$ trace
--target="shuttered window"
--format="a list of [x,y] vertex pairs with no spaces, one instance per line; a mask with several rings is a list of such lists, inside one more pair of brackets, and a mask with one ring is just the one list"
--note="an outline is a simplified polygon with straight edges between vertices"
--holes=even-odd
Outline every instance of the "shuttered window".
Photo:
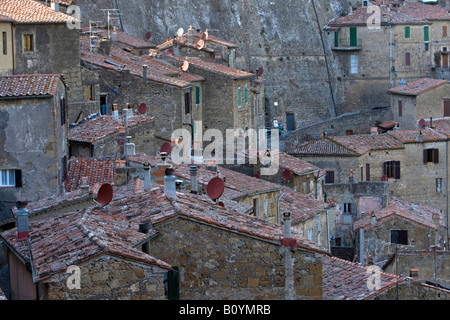
[[366,165],[366,181],[370,181],[370,165],[368,162]]
[[338,31],[335,31],[334,34],[334,47],[339,47],[339,35]]
[[439,149],[426,149],[424,150],[423,151],[423,162],[426,163],[438,163],[439,161]]
[[400,161],[388,161],[384,163],[384,168],[383,172],[385,176],[386,175],[388,179],[400,179]]
[[241,96],[241,88],[238,88],[238,107],[241,107],[242,103]]
[[424,26],[424,41],[429,41],[429,26]]
[[330,184],[335,182],[334,171],[326,171],[325,183],[329,183]]
[[185,114],[189,114],[190,113],[191,105],[191,101],[190,94],[191,93],[187,92],[184,94],[185,106]]
[[399,99],[398,102],[398,113],[399,117],[402,117],[402,100]]
[[171,267],[175,270],[171,270],[167,273],[168,289],[168,294],[169,300],[179,300],[180,298],[179,274],[179,268],[176,266]]
[[450,117],[450,100],[444,100],[444,117]]
[[411,64],[411,53],[409,52],[405,52],[405,64],[406,66],[410,66]]
[[196,93],[195,97],[195,101],[197,102],[195,102],[197,105],[200,104],[200,87],[197,86],[196,88],[195,95]]
[[442,29],[442,37],[445,38],[448,36],[447,31],[447,26],[443,26]]
[[410,38],[410,28],[411,27],[407,26],[405,28],[405,38]]
[[391,230],[391,243],[394,244],[398,244],[407,245],[408,243],[408,241],[407,230]]

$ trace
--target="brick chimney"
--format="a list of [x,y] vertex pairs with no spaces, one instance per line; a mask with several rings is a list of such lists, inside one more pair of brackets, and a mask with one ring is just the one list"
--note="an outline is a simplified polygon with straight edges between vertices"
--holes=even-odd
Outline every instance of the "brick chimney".
[[410,269],[410,277],[415,278],[413,279],[418,279],[419,275],[419,269]]
[[377,221],[376,215],[375,215],[374,211],[372,211],[371,216],[371,221],[370,219],[371,224],[375,224]]
[[29,235],[29,212],[27,208],[28,203],[26,202],[19,201],[17,204],[17,240],[25,240]]
[[131,142],[132,137],[131,136],[127,136],[126,138],[126,142],[124,146],[124,152],[126,156],[130,156],[135,155],[135,144]]

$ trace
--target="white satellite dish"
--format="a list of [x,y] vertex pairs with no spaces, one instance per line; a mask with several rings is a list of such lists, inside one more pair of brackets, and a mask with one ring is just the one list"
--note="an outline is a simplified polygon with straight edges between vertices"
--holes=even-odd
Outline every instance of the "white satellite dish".
[[179,28],[176,33],[177,36],[180,37],[184,34],[184,29],[183,28]]

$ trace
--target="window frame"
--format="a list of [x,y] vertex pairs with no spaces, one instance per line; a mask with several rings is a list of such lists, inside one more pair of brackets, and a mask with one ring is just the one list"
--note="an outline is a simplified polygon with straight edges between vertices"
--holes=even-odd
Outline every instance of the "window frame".
[[[10,188],[15,187],[17,188],[22,187],[22,170],[18,169],[0,169],[0,188]],[[7,182],[5,184],[3,181],[3,172],[6,172],[6,178]],[[12,183],[10,180],[12,176]]]
[[[30,53],[34,52],[35,51],[34,38],[34,34],[30,34],[26,33],[28,34],[23,34],[23,52]],[[27,41],[27,38],[31,39],[29,40],[31,41]]]
[[385,161],[383,164],[383,171],[384,175],[386,175],[388,179],[392,179],[399,180],[401,176],[401,168],[400,161],[391,160],[389,161]]
[[[390,243],[393,244],[408,245],[408,230],[402,229],[391,229],[390,232]],[[395,239],[396,238],[392,236],[396,233],[393,232],[395,232],[397,233],[396,237],[397,242],[393,242]],[[400,242],[402,239],[406,241]]]
[[359,70],[359,59],[358,55],[354,54],[352,55],[350,55],[350,74],[358,74]]
[[[326,174],[324,183],[327,184],[334,184],[335,182],[335,171],[333,170],[326,170]],[[328,173],[332,173],[331,175]],[[332,181],[329,180],[331,179]]]
[[8,32],[4,31],[2,33],[2,49],[3,55],[8,55],[8,51],[7,40],[8,38],[7,33]]
[[423,150],[423,163],[426,164],[431,163],[435,163],[435,164],[439,163],[439,149],[437,148],[428,148]]

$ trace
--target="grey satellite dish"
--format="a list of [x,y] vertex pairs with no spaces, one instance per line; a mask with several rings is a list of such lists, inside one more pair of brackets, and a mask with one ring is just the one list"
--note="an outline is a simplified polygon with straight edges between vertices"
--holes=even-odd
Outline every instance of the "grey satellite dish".
[[183,28],[179,28],[176,33],[177,36],[180,37],[184,34],[184,29]]

